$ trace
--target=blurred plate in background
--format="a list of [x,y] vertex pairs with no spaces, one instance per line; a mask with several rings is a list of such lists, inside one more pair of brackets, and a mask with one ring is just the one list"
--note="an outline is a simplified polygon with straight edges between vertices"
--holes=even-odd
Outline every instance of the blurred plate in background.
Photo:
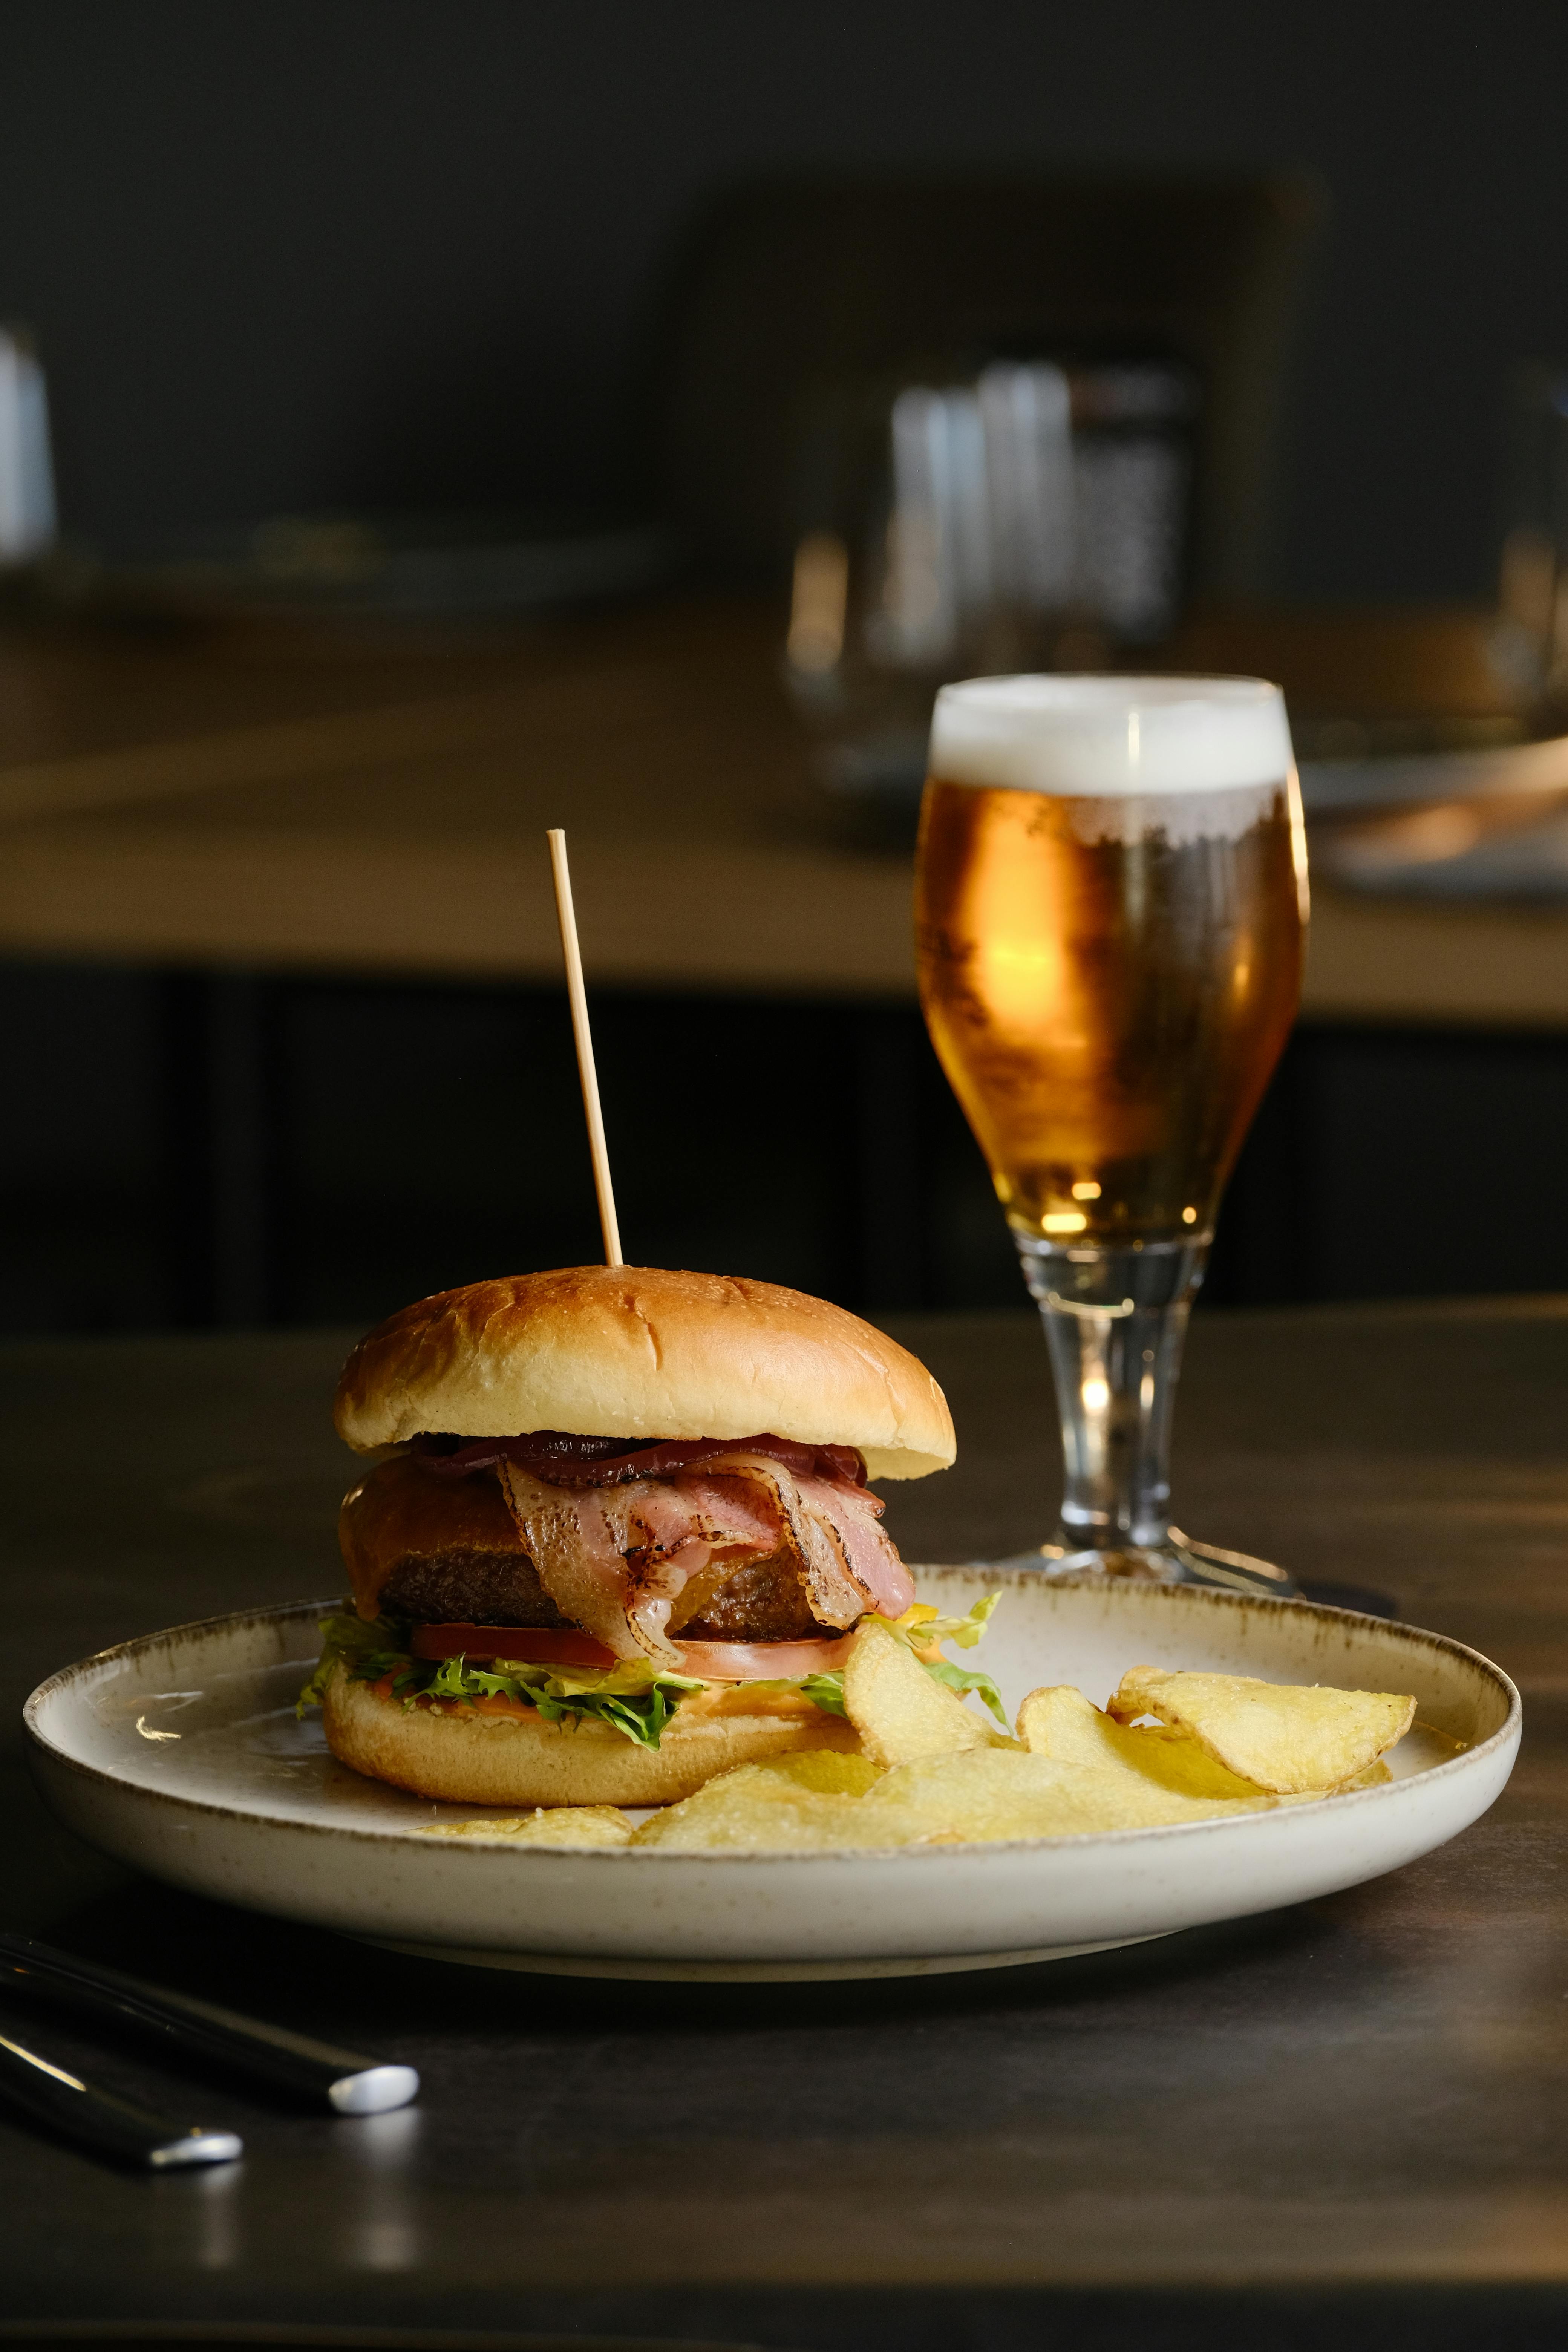
[[1303,760],[1300,768],[1303,803],[1310,831],[1312,870],[1322,878],[1356,888],[1459,896],[1562,897],[1568,888],[1568,736],[1479,749],[1433,749],[1401,756]]
[[679,568],[679,550],[667,530],[643,522],[589,522],[505,512],[491,514],[285,516],[163,541],[103,565],[91,574],[91,601],[100,605],[197,617],[234,613],[485,617],[640,594],[667,584]]

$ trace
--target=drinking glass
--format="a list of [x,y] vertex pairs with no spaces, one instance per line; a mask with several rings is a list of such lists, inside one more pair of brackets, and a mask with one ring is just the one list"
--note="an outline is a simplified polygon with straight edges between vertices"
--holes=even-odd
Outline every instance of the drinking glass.
[[1279,688],[1257,679],[1055,675],[975,679],[942,688],[934,708],[917,859],[916,933],[922,1006],[935,1049],[985,1156],[1046,1329],[1060,1413],[1066,1486],[1056,1538],[1030,1558],[1054,1571],[1292,1589],[1280,1570],[1186,1538],[1170,1526],[1168,1459],[1172,1408],[1188,1314],[1201,1280],[1222,1191],[1289,1029],[1298,1002],[1307,909],[1305,837],[1289,729]]
[[794,470],[798,527],[784,674],[797,709],[816,740],[816,769],[828,788],[895,830],[913,830],[934,694],[941,684],[981,672],[1080,669],[1116,659],[1119,649],[1158,644],[1178,621],[1189,565],[1199,386],[1184,369],[1155,360],[1071,364],[995,359],[986,365],[819,383],[805,409]]
[[1498,615],[1489,649],[1493,667],[1513,688],[1523,717],[1542,735],[1562,733],[1568,707],[1568,364],[1537,362],[1514,371],[1509,387],[1504,535],[1500,570]]

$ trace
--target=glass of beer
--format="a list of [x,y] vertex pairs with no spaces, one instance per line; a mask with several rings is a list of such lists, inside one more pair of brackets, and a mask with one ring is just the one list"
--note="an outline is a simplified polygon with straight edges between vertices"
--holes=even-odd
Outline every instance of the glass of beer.
[[1037,1557],[1047,1570],[1291,1589],[1279,1570],[1195,1543],[1170,1527],[1168,1454],[1172,1407],[1188,1313],[1202,1277],[1220,1195],[1291,1024],[1299,995],[1308,903],[1304,834],[1289,729],[1279,689],[1257,679],[1058,675],[975,679],[942,688],[934,708],[917,865],[916,934],[922,1008],[938,1056],[981,1145],[1046,1328],[1061,1419],[1066,1478],[1059,1528]]

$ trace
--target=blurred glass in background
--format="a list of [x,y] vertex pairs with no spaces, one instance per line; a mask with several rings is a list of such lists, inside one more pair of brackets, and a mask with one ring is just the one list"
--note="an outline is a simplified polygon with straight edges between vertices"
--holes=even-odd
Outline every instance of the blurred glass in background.
[[1073,366],[1034,360],[996,362],[955,380],[848,383],[816,394],[797,457],[798,516],[785,664],[795,702],[819,739],[819,772],[832,787],[895,807],[919,797],[932,697],[942,683],[973,674],[1110,666],[1124,650],[1158,645],[1178,620],[1189,569],[1197,383],[1188,369],[1163,362]]
[[0,568],[27,563],[46,553],[56,536],[56,509],[45,375],[27,329],[16,325],[0,325]]
[[1385,657],[1381,680],[1384,709],[1362,709],[1345,708],[1298,729],[1301,787],[1311,833],[1314,872],[1335,884],[1385,895],[1560,903],[1568,898],[1568,362],[1518,366],[1507,380],[1497,604],[1484,632],[1475,633],[1485,672],[1432,636],[1422,675],[1406,680],[1405,708],[1391,707],[1390,684],[1397,666]]
[[1535,362],[1517,370],[1509,389],[1504,490],[1505,507],[1499,586],[1499,620],[1493,654],[1522,704],[1548,725],[1562,726],[1568,712],[1568,362]]

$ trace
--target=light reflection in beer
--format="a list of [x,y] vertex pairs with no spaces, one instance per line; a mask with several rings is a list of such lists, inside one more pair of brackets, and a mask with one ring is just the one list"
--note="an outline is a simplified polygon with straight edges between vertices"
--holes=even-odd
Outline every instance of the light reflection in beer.
[[[923,814],[916,923],[922,1001],[936,1051],[988,1159],[999,1201],[1019,1232],[1049,1238],[1152,1239],[1204,1233],[1289,1025],[1300,984],[1304,886],[1293,780],[1186,797],[1124,795],[1113,801],[931,780]],[[1129,713],[1129,757],[1141,750],[1135,712]]]

